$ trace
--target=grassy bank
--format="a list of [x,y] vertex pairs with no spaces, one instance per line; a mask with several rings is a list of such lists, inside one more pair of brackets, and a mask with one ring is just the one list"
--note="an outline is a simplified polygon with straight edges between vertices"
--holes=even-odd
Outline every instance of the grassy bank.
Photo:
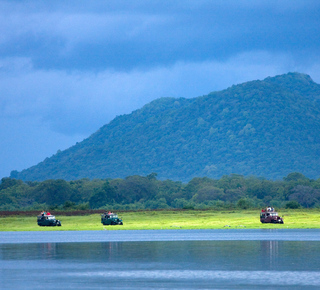
[[120,226],[105,226],[100,223],[100,214],[94,214],[83,216],[66,216],[55,213],[57,219],[61,221],[62,227],[39,227],[36,222],[36,216],[32,217],[28,216],[14,216],[0,217],[0,231],[51,231],[74,230],[123,230],[166,229],[260,229],[290,229],[299,228],[303,229],[310,228],[320,228],[320,210],[316,209],[302,210],[280,210],[279,215],[284,217],[284,224],[261,224],[259,218],[259,210],[241,210],[219,211],[212,210],[204,211],[172,211],[168,210],[164,211],[121,212],[118,212],[119,217],[123,219],[124,225]]

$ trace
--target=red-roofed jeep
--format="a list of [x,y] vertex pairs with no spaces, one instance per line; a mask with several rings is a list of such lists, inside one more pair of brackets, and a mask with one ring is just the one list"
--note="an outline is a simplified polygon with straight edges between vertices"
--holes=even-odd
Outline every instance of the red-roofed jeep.
[[41,215],[37,216],[37,222],[39,226],[61,226],[61,222],[54,217],[56,216],[49,214],[51,215]]
[[101,215],[101,223],[104,225],[123,225],[123,223],[122,219],[119,218],[117,214],[110,212],[102,214]]

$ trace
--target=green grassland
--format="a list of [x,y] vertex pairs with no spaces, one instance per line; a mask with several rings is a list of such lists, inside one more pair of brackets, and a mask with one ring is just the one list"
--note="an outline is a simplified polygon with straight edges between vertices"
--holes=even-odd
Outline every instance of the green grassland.
[[61,221],[62,227],[41,227],[37,225],[36,217],[24,216],[14,216],[0,217],[0,231],[60,231],[83,230],[150,230],[173,229],[295,229],[320,228],[320,209],[301,209],[299,210],[282,210],[278,211],[280,216],[284,217],[284,224],[261,224],[259,218],[259,210],[241,210],[219,211],[213,210],[199,211],[195,210],[177,211],[172,211],[168,210],[162,211],[147,211],[125,212],[118,212],[119,217],[123,219],[124,225],[109,226],[101,225],[100,214],[94,214],[82,216],[61,216],[57,213],[55,213],[57,219]]

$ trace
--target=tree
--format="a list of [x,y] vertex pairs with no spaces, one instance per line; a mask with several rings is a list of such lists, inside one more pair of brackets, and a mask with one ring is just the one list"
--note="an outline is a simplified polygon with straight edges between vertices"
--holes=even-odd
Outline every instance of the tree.
[[273,197],[277,195],[277,186],[275,183],[275,182],[267,180],[260,180],[256,179],[256,182],[251,184],[250,188],[247,189],[248,194],[253,197],[257,197],[259,199],[263,199],[267,196],[269,196]]
[[132,203],[140,201],[149,200],[155,197],[157,193],[157,189],[156,184],[154,180],[150,180],[146,177],[139,176],[134,174],[134,176],[130,176],[126,178],[119,183],[117,187],[117,196],[116,203]]
[[293,200],[288,202],[287,202],[285,206],[287,209],[297,209],[301,207],[301,206],[297,201]]
[[63,204],[68,200],[70,200],[70,196],[72,195],[72,190],[69,184],[69,183],[64,180],[60,179],[56,180],[47,180],[40,183],[33,190],[33,194],[35,198],[35,201],[39,203],[45,203],[50,206],[58,205],[62,205]]
[[183,197],[182,190],[183,186],[181,182],[169,180],[165,180],[163,181],[158,181],[157,184],[157,193],[156,198],[160,198],[164,197],[166,200],[168,204],[170,204],[176,199],[182,198]]
[[301,185],[297,185],[291,190],[292,194],[289,196],[289,200],[292,201],[296,201],[300,204],[305,207],[311,207],[313,206],[320,201],[320,190],[312,188],[312,187]]
[[106,204],[110,204],[115,202],[116,200],[117,202],[117,195],[115,189],[110,185],[109,181],[106,181],[102,187],[103,188],[96,188],[93,193],[89,200],[90,209],[91,208],[99,208],[105,206]]
[[6,189],[10,187],[12,187],[16,185],[20,185],[24,182],[23,181],[12,178],[5,177],[1,179],[0,188],[0,190]]
[[301,180],[307,181],[310,180],[301,173],[297,172],[293,172],[289,174],[286,176],[288,177],[284,177],[283,180],[288,182],[292,181],[296,181]]
[[158,174],[153,172],[154,173],[152,173],[148,175],[147,176],[148,179],[151,180],[156,180]]
[[242,198],[240,199],[239,199],[237,203],[237,207],[242,209],[246,209],[250,208],[254,206],[254,204],[252,200],[248,198]]
[[223,200],[224,198],[224,194],[223,189],[218,188],[213,186],[205,186],[201,188],[200,188],[194,196],[194,201],[202,203],[201,202],[212,200]]

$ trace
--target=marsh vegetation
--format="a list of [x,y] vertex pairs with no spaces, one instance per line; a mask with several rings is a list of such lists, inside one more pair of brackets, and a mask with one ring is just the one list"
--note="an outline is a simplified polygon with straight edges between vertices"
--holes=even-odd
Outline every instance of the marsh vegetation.
[[0,218],[0,231],[63,231],[92,230],[146,230],[177,229],[269,229],[293,229],[320,228],[320,212],[318,209],[298,210],[289,210],[285,209],[277,211],[284,219],[284,224],[261,224],[259,218],[259,209],[254,210],[236,210],[226,211],[208,210],[204,211],[200,210],[191,210],[175,211],[171,210],[155,211],[140,211],[118,212],[119,217],[123,219],[124,225],[114,226],[105,226],[101,224],[99,213],[82,216],[67,216],[59,215],[59,211],[55,213],[56,217],[61,221],[62,227],[39,227],[36,222],[36,217],[30,216],[9,216]]

